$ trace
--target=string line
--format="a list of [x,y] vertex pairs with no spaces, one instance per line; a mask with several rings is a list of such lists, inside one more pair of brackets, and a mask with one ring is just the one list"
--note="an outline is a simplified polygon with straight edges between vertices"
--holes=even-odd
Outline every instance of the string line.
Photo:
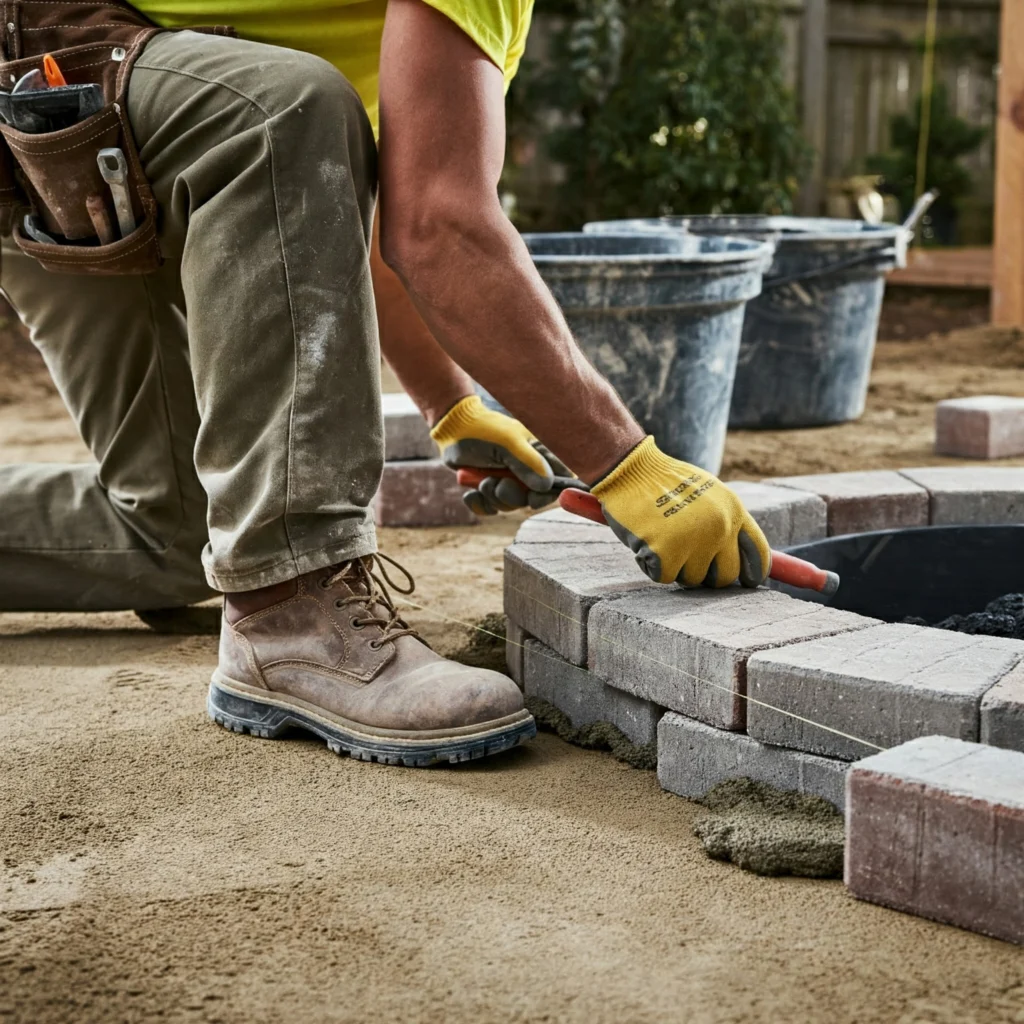
[[[887,749],[862,738],[805,717],[752,697],[745,693],[739,693],[732,688],[701,677],[682,668],[654,657],[639,650],[635,651],[615,639],[588,630],[588,634],[630,654],[634,654],[670,671],[689,677],[696,682],[740,697],[748,702],[877,751]],[[525,650],[525,645],[484,628],[476,623],[466,622],[403,596],[401,602],[438,618],[493,637]],[[552,612],[582,629],[586,628],[584,623],[515,586],[509,583],[509,588],[533,601],[538,605]],[[531,652],[563,665],[564,659],[535,650]]]

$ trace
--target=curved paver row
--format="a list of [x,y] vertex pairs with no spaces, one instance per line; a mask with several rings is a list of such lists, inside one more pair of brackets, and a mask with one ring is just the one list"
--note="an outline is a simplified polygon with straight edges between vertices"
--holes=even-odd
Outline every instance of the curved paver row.
[[[1024,642],[880,621],[793,598],[769,589],[677,592],[652,584],[609,530],[555,510],[527,520],[504,556],[509,671],[526,691],[559,707],[577,726],[601,719],[613,723],[636,743],[658,742],[658,779],[667,791],[698,798],[717,783],[739,775],[822,796],[843,808],[845,775],[850,762],[919,737],[936,735],[1024,750]],[[1024,468],[941,467],[802,476],[733,485],[776,549],[834,535],[910,526],[1024,523]]]

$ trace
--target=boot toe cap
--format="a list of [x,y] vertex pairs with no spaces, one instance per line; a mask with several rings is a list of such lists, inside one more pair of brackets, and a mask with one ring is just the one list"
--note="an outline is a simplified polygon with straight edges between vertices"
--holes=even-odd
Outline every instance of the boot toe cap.
[[466,666],[451,662],[440,662],[424,666],[406,681],[406,709],[408,716],[407,728],[427,730],[460,728],[502,719],[524,710],[523,695],[515,683],[506,676],[494,671]]

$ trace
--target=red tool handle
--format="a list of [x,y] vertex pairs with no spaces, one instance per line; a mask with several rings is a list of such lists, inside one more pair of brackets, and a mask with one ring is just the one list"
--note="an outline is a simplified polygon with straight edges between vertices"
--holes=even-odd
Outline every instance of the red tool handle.
[[[772,551],[770,578],[800,589],[808,589],[830,597],[838,590],[840,580],[836,573],[818,568],[811,563],[783,552]],[[602,525],[606,522],[599,501],[589,493],[575,488],[563,491],[559,496],[559,504],[563,510]],[[461,486],[476,487],[488,476],[499,477],[512,477],[512,473],[506,470],[459,469],[456,475]]]
[[461,486],[476,488],[488,477],[503,478],[511,478],[515,475],[508,469],[495,469],[491,470],[470,468],[459,468],[457,472],[457,482]]

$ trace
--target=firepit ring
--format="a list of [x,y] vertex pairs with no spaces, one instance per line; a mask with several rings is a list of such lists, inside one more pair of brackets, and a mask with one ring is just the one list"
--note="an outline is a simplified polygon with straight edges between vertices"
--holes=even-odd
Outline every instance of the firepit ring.
[[983,610],[989,602],[1005,595],[1024,591],[1024,524],[937,526],[877,531],[833,537],[790,547],[788,552],[841,575],[840,591],[831,598],[776,583],[772,587],[791,596],[891,622],[900,622],[912,616],[933,624],[952,615],[965,615]]

